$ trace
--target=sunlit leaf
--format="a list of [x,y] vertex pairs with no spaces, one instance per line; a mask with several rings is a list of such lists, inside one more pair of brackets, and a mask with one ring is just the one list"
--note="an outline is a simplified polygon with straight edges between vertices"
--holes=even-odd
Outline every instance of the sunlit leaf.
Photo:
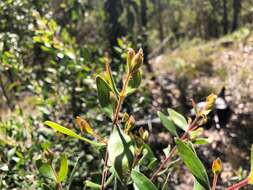
[[85,187],[87,187],[95,190],[96,189],[100,190],[99,189],[101,188],[101,185],[88,180],[86,180],[85,183]]
[[161,122],[166,129],[174,136],[178,136],[177,133],[176,129],[173,123],[170,118],[165,115],[161,112],[158,112],[158,116],[159,116]]
[[134,150],[133,143],[130,137],[123,132],[120,128],[116,127],[115,127],[108,141],[108,147],[109,161],[109,165],[114,166],[114,168],[117,174],[123,182],[126,176],[129,172],[131,168],[133,162],[134,156]]
[[169,108],[168,111],[169,114],[172,121],[179,127],[185,131],[187,130],[188,126],[188,124],[185,118],[180,114],[174,110]]
[[179,139],[176,139],[176,142],[178,153],[181,159],[196,179],[201,185],[207,189],[210,189],[210,186],[208,176],[205,168],[203,164],[192,149],[188,144]]
[[61,162],[60,169],[58,173],[58,180],[59,182],[64,181],[64,180],[66,177],[68,173],[68,162],[67,158],[65,154],[62,154],[61,157]]
[[131,173],[131,177],[134,183],[137,187],[140,190],[157,190],[156,186],[143,174],[140,172],[134,169],[133,169]]
[[69,129],[62,126],[58,124],[51,121],[48,121],[44,122],[44,124],[64,134],[70,136],[81,140],[92,145],[97,146],[105,146],[104,144],[98,143],[94,141],[92,141],[77,134]]

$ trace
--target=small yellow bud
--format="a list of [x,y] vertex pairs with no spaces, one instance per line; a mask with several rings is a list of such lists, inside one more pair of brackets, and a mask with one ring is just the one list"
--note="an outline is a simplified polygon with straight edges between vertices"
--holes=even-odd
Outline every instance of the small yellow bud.
[[76,118],[76,123],[79,125],[80,129],[83,133],[87,133],[91,135],[93,135],[94,131],[93,133],[93,129],[92,129],[87,121],[78,116]]
[[143,63],[143,51],[140,47],[140,49],[137,54],[133,57],[131,64],[131,67],[130,72],[134,73],[135,72],[140,68]]
[[221,172],[222,168],[222,163],[220,159],[218,157],[217,159],[213,161],[212,166],[212,172],[215,174],[217,174]]
[[125,112],[122,119],[124,121],[122,122],[127,122],[128,121],[130,116],[129,115],[127,112]]
[[139,133],[142,140],[147,141],[149,137],[149,134],[147,130],[145,130],[141,127],[139,130]]
[[130,116],[126,123],[125,127],[125,131],[127,134],[134,128],[135,120],[133,116]]
[[214,106],[215,102],[217,98],[217,96],[216,95],[212,93],[213,94],[209,94],[211,95],[207,96],[206,100],[206,104],[205,109],[208,110],[212,110]]

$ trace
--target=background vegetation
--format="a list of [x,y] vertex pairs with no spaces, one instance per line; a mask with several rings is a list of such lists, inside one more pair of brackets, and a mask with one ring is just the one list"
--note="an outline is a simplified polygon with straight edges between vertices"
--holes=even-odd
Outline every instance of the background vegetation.
[[[35,162],[43,156],[43,152],[49,148],[54,152],[55,162],[59,163],[60,155],[63,151],[68,155],[69,171],[74,171],[70,180],[63,183],[64,187],[75,190],[85,189],[85,180],[100,182],[103,167],[100,153],[88,145],[59,134],[55,135],[53,131],[42,126],[45,120],[53,120],[75,131],[80,131],[74,120],[76,116],[84,116],[94,127],[97,133],[106,136],[112,128],[106,126],[110,121],[101,111],[98,101],[95,79],[96,75],[104,70],[105,57],[109,57],[113,75],[119,87],[123,86],[120,77],[123,72],[128,47],[136,49],[142,47],[144,54],[143,83],[136,94],[128,98],[123,107],[125,111],[131,112],[138,121],[136,125],[149,130],[150,137],[148,142],[155,151],[155,155],[162,160],[164,156],[161,150],[174,140],[161,126],[156,113],[171,107],[189,116],[191,107],[190,98],[201,102],[210,92],[218,93],[222,87],[226,87],[226,99],[233,111],[232,117],[224,128],[218,129],[213,127],[202,134],[211,138],[212,143],[199,148],[201,158],[210,171],[212,162],[217,156],[223,160],[224,167],[218,187],[221,189],[245,177],[245,171],[249,169],[249,152],[252,141],[253,105],[253,67],[252,46],[253,2],[249,0],[106,0],[40,0],[1,0],[0,5],[0,151],[0,189],[45,189],[45,178],[40,175]],[[191,189],[193,181],[184,167],[178,167],[168,183],[171,189]],[[78,170],[73,170],[77,164]]]

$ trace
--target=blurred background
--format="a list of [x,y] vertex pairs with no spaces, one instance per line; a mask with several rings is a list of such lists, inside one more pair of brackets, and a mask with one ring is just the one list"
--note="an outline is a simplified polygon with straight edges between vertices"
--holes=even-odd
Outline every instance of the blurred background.
[[[109,134],[108,120],[101,112],[97,98],[95,76],[104,70],[104,57],[109,55],[114,76],[120,87],[127,49],[131,47],[135,49],[144,48],[143,82],[137,93],[128,98],[124,105],[124,109],[133,114],[139,126],[147,128],[150,132],[150,144],[156,151],[157,158],[163,158],[162,149],[174,140],[163,128],[157,118],[157,112],[172,108],[188,116],[191,115],[191,98],[200,103],[212,92],[218,94],[220,102],[216,102],[215,112],[209,119],[209,125],[204,129],[203,136],[209,138],[211,143],[198,148],[201,159],[209,169],[214,158],[220,157],[223,163],[223,170],[218,186],[219,190],[237,180],[246,176],[250,166],[249,157],[250,147],[253,140],[253,0],[248,0],[53,0],[0,0],[0,7],[0,189],[42,189],[43,180],[39,175],[34,163],[40,156],[44,149],[49,147],[54,151],[56,159],[61,152],[66,151],[70,160],[71,169],[79,158],[78,169],[75,173],[71,187],[74,190],[85,189],[84,180],[100,181],[102,166],[100,153],[82,142],[57,134],[42,125],[44,120],[55,121],[78,132],[74,119],[78,115],[85,117],[102,136]],[[193,183],[192,179],[184,167],[179,168],[173,174],[169,182],[171,189],[191,189]]]

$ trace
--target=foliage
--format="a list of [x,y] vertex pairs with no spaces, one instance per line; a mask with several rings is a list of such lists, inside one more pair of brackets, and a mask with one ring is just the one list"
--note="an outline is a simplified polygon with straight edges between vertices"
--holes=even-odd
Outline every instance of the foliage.
[[[153,190],[166,187],[167,179],[173,168],[178,163],[175,157],[179,157],[183,162],[195,179],[194,189],[210,189],[215,190],[218,176],[221,170],[221,159],[214,160],[212,167],[214,177],[212,187],[209,181],[207,170],[198,156],[195,148],[196,142],[188,135],[194,133],[195,139],[198,135],[198,130],[206,121],[207,116],[212,109],[216,99],[216,95],[212,94],[206,98],[205,106],[199,110],[193,101],[193,106],[196,112],[194,120],[187,121],[181,114],[172,109],[168,109],[169,117],[162,113],[158,112],[161,121],[172,135],[176,136],[175,141],[175,145],[171,150],[167,150],[165,159],[160,164],[155,166],[151,171],[152,175],[144,175],[148,171],[145,165],[150,165],[157,160],[149,146],[146,142],[148,138],[149,134],[145,129],[141,128],[135,132],[135,121],[132,115],[125,113],[121,122],[119,119],[123,103],[126,98],[129,94],[127,90],[131,80],[136,84],[134,90],[140,85],[139,77],[135,78],[135,73],[140,71],[143,60],[143,53],[141,49],[136,54],[133,49],[129,49],[128,52],[125,76],[123,78],[123,85],[120,91],[117,88],[111,73],[108,61],[105,62],[106,66],[106,70],[96,78],[98,96],[102,110],[111,120],[112,125],[107,125],[112,127],[110,137],[102,137],[96,134],[87,121],[78,117],[77,121],[81,130],[86,132],[86,135],[90,135],[97,141],[92,141],[85,138],[68,129],[50,121],[46,121],[45,124],[54,129],[64,134],[84,141],[84,142],[99,148],[105,153],[104,160],[104,165],[102,173],[101,183],[99,184],[90,181],[86,181],[86,187],[102,190],[111,187],[116,188],[133,186],[134,189],[142,189]],[[53,179],[57,188],[62,189],[61,182],[67,174],[66,166],[61,166],[68,161],[62,161],[58,176],[54,171],[53,166],[49,164],[44,164],[38,168],[41,174],[46,177]],[[228,188],[230,190],[244,186],[252,183],[252,173],[246,179]],[[183,135],[178,137],[177,129],[183,131]],[[162,177],[163,181],[157,180],[158,177]],[[65,167],[65,171],[61,172],[63,167]],[[50,163],[50,157],[47,162]],[[111,177],[107,178],[108,174]]]

